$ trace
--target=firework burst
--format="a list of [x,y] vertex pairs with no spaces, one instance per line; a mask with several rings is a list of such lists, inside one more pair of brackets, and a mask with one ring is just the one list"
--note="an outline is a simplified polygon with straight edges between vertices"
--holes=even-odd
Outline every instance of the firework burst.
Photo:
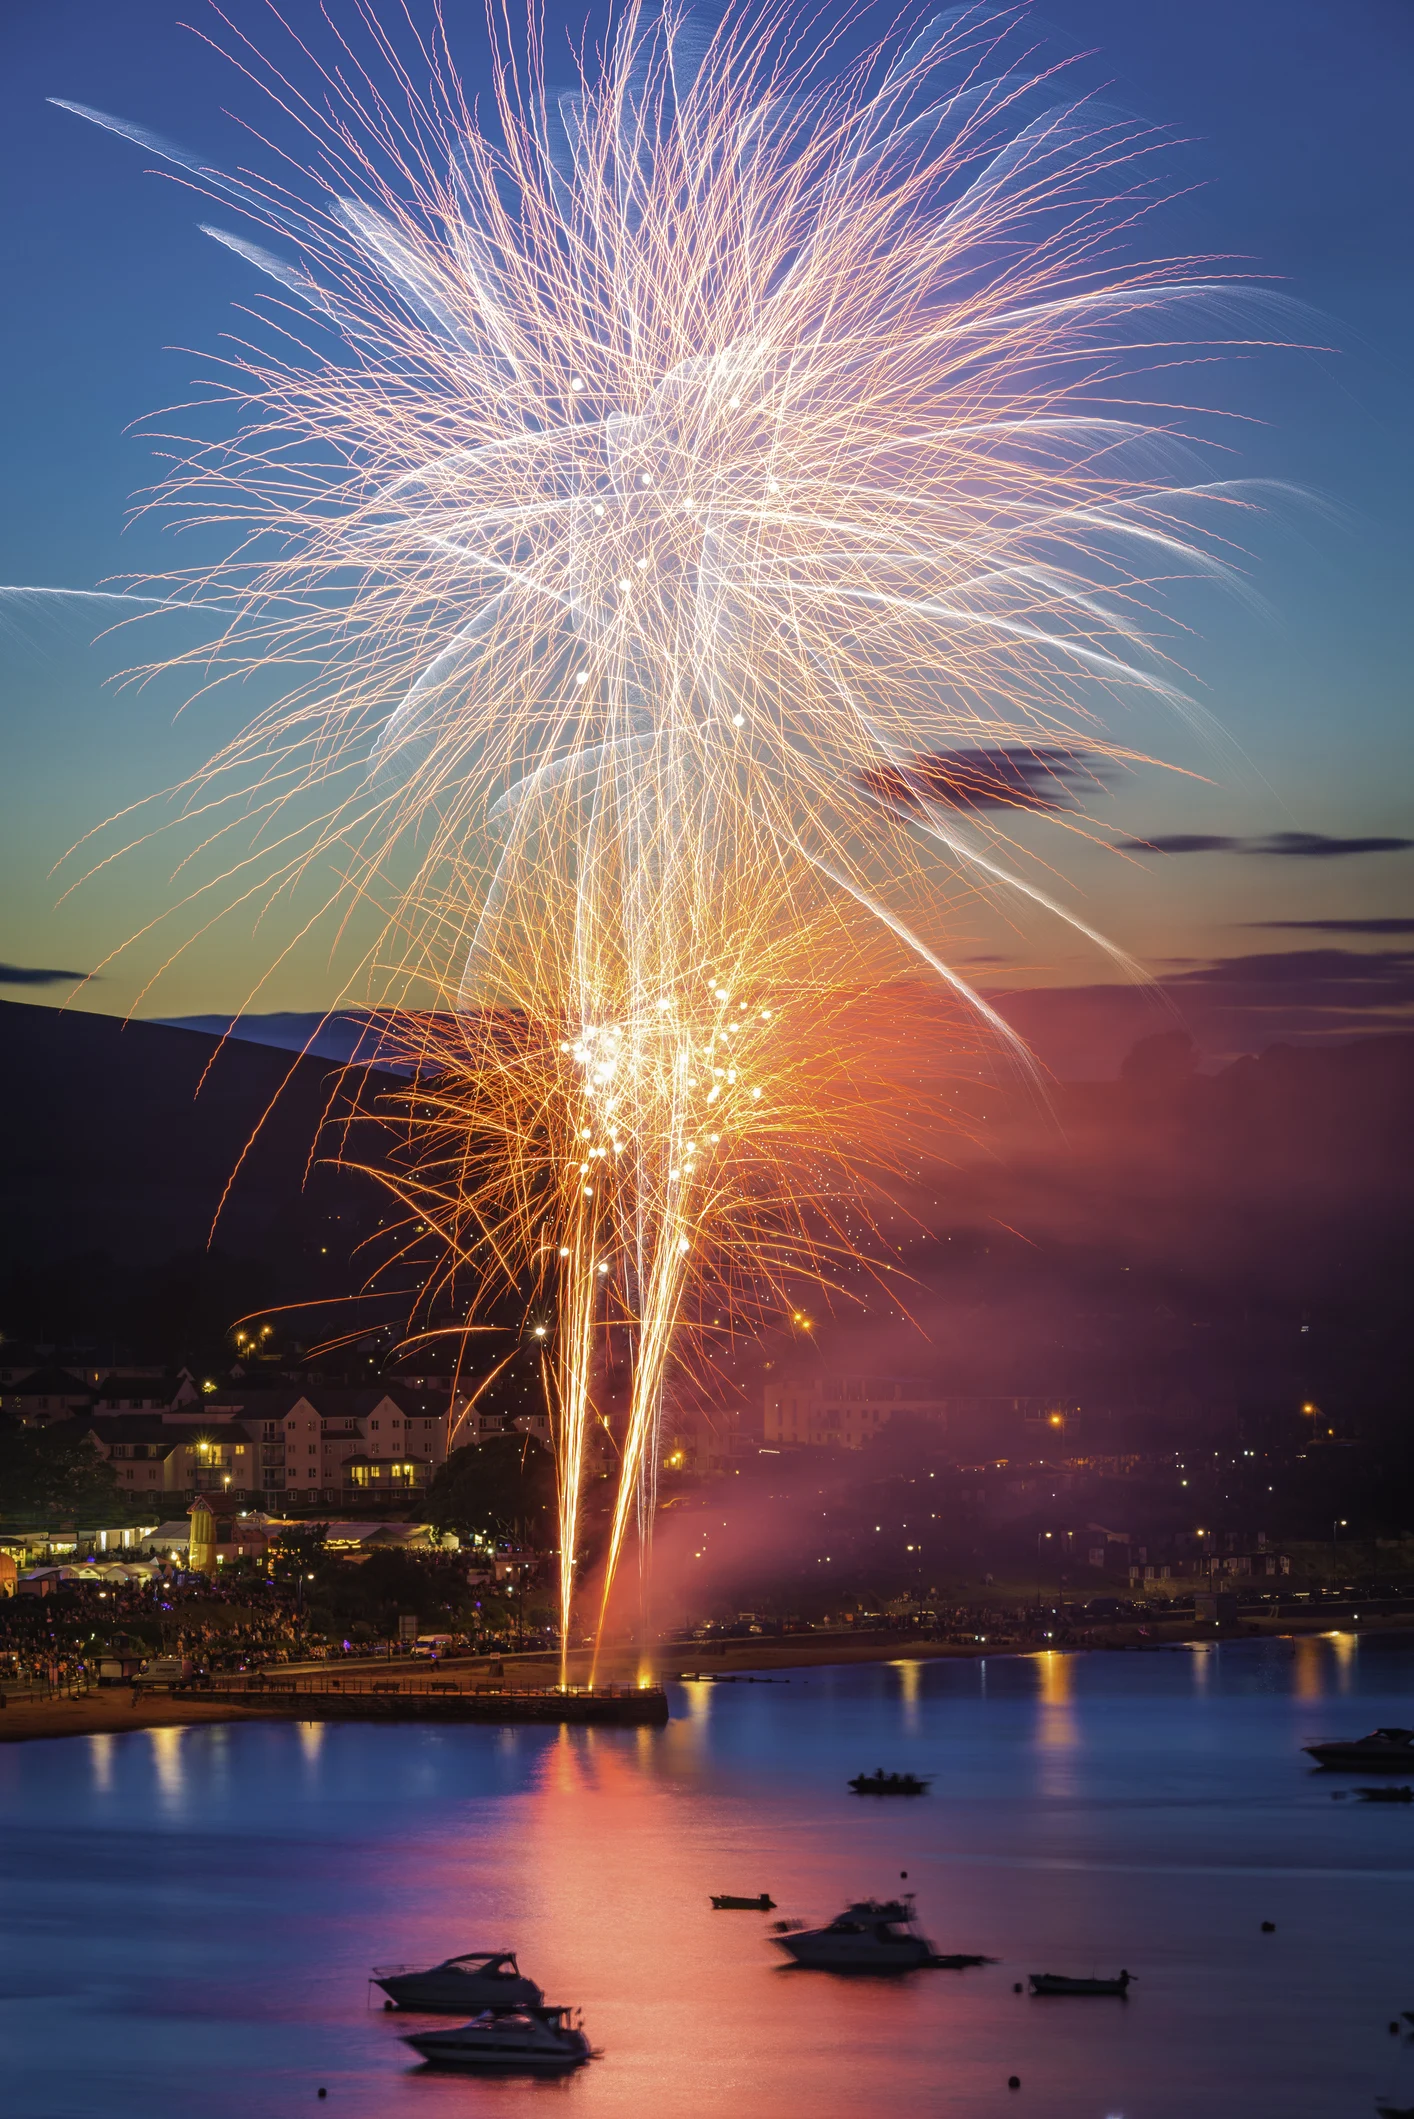
[[1151,580],[1220,572],[1220,544],[1193,526],[1201,505],[1246,503],[1233,486],[1179,484],[1153,467],[1171,416],[1119,398],[1137,366],[1165,361],[1173,312],[1214,288],[1179,265],[1125,266],[1121,238],[1153,197],[1148,133],[1090,108],[1011,48],[1019,16],[962,9],[894,47],[836,60],[824,24],[766,0],[698,34],[687,14],[629,5],[567,94],[552,96],[538,32],[494,46],[494,113],[483,123],[466,103],[439,26],[411,74],[370,7],[359,17],[388,89],[345,46],[315,97],[299,94],[238,37],[231,50],[310,136],[303,190],[228,175],[95,111],[242,215],[247,232],[207,231],[275,284],[260,342],[237,345],[212,387],[235,433],[178,455],[159,497],[186,522],[240,526],[221,564],[142,584],[148,595],[225,614],[218,639],[189,660],[207,683],[278,672],[283,687],[183,791],[213,865],[183,906],[276,899],[336,870],[320,910],[377,909],[362,995],[394,1011],[390,1033],[417,1065],[401,1194],[442,1242],[441,1292],[494,1282],[550,1290],[565,1644],[569,1642],[596,1346],[617,1325],[635,1350],[602,1603],[638,1512],[640,1555],[649,1551],[664,1390],[704,1300],[767,1299],[856,1240],[840,1208],[939,1108],[899,1029],[926,977],[974,1035],[1011,1036],[948,960],[949,915],[977,893],[1060,912],[997,829],[1006,806],[978,799],[977,759],[1116,750],[1103,710],[1147,697],[1186,704],[1157,640]]

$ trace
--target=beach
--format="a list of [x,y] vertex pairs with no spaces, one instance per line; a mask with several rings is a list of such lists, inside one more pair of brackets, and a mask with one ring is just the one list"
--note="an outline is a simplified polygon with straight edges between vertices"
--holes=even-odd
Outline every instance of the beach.
[[[1313,1610],[1310,1617],[1248,1618],[1222,1624],[1181,1619],[1120,1622],[1086,1629],[1088,1638],[1055,1642],[980,1632],[970,1641],[932,1639],[909,1631],[817,1632],[656,1644],[651,1650],[625,1645],[603,1650],[593,1664],[587,1650],[571,1653],[565,1677],[571,1687],[663,1684],[671,1681],[747,1682],[787,1671],[906,1662],[920,1663],[1109,1652],[1152,1654],[1226,1641],[1414,1631],[1414,1618],[1406,1611],[1355,1614],[1344,1610]],[[390,1677],[412,1686],[455,1683],[469,1687],[503,1683],[509,1691],[542,1691],[559,1683],[559,1662],[552,1652],[445,1658],[435,1665],[420,1659],[344,1659],[277,1666],[252,1680],[238,1674],[213,1681],[220,1698],[189,1690],[136,1693],[127,1685],[98,1688],[76,1697],[12,1694],[0,1718],[0,1744],[216,1722],[304,1718],[295,1693],[323,1691],[336,1679],[350,1690]],[[283,1698],[262,1698],[262,1684],[280,1687]]]

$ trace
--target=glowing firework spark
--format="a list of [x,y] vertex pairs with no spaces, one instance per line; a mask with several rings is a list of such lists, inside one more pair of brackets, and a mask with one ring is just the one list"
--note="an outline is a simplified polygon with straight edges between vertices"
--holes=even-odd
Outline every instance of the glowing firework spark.
[[1191,523],[1199,499],[1240,502],[1235,488],[1162,483],[1151,444],[1168,416],[1114,400],[1137,351],[1164,344],[1158,313],[1209,290],[1176,267],[1121,268],[1115,239],[1144,206],[1150,138],[1005,62],[1014,17],[964,10],[850,64],[792,57],[821,27],[767,1],[696,39],[686,18],[629,6],[571,95],[551,97],[538,38],[496,52],[494,133],[468,110],[439,31],[413,84],[369,7],[361,16],[401,96],[385,99],[347,46],[321,105],[267,82],[317,145],[313,203],[249,175],[236,180],[93,110],[295,250],[290,258],[214,226],[208,232],[276,284],[277,350],[238,347],[216,387],[241,431],[178,462],[164,496],[196,520],[244,526],[231,559],[148,587],[232,617],[200,663],[212,675],[305,671],[189,784],[187,806],[225,857],[184,904],[267,898],[338,866],[332,905],[362,900],[388,914],[370,964],[380,1001],[446,996],[457,1013],[407,1032],[422,1058],[404,1197],[446,1242],[445,1274],[554,1282],[562,1639],[568,1644],[596,1347],[611,1322],[632,1328],[636,1355],[602,1590],[605,1608],[636,1503],[647,1553],[665,1380],[696,1288],[756,1277],[775,1287],[832,1240],[811,1217],[882,1150],[892,1018],[864,1034],[848,1000],[927,968],[997,1038],[1011,1034],[947,962],[948,910],[977,890],[1058,910],[968,800],[968,756],[1023,745],[1053,756],[1098,744],[1097,701],[1184,696],[1152,639],[1147,578],[1221,570]]

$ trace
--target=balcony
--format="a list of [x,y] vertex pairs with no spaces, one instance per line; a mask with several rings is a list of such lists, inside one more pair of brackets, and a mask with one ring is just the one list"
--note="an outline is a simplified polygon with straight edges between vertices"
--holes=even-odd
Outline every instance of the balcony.
[[414,1493],[425,1488],[432,1468],[428,1461],[417,1459],[384,1459],[358,1455],[347,1460],[342,1468],[345,1495],[370,1496]]

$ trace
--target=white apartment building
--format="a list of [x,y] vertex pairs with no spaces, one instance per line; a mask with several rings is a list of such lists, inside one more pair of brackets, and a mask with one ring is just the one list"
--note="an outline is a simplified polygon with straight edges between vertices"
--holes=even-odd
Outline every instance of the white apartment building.
[[86,1417],[80,1424],[125,1486],[136,1494],[220,1494],[241,1505],[321,1507],[421,1494],[447,1454],[451,1407],[447,1395],[376,1387],[251,1391],[238,1401],[222,1397],[165,1412]]
[[252,1393],[239,1408],[242,1423],[258,1441],[261,1488],[271,1504],[317,1505],[421,1492],[447,1455],[451,1405],[446,1393],[373,1388],[323,1388],[270,1394],[271,1403]]

